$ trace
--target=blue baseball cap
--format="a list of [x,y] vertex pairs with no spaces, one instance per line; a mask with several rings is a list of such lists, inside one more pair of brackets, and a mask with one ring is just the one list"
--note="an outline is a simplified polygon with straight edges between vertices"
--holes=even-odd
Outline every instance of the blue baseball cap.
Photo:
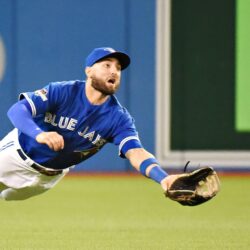
[[122,52],[114,50],[113,48],[107,47],[102,47],[100,48],[96,48],[90,53],[86,59],[86,67],[90,67],[94,64],[106,58],[115,58],[120,62],[121,66],[121,70],[122,70],[128,67],[130,63],[130,57],[126,54]]

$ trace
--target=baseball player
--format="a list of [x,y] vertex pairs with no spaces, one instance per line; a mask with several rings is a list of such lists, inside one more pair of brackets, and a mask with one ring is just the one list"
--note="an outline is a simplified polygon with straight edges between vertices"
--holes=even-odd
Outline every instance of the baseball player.
[[87,57],[85,70],[86,81],[74,80],[76,81],[53,82],[42,88],[33,92],[20,93],[19,100],[8,111],[8,116],[15,128],[0,141],[0,198],[6,200],[23,200],[45,192],[56,185],[68,172],[72,167],[97,153],[106,143],[113,143],[118,146],[120,157],[128,159],[133,167],[146,176],[161,184],[164,192],[176,178],[176,175],[169,175],[161,168],[153,155],[144,149],[139,139],[133,119],[126,109],[122,107],[115,96],[120,84],[121,71],[128,67],[130,60],[129,55],[107,47],[95,48]]

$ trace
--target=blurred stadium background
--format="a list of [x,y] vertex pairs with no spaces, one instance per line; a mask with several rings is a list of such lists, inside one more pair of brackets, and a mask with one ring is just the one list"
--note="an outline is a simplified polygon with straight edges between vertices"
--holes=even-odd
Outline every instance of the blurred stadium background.
[[[224,249],[250,249],[250,216],[249,211],[250,135],[249,60],[250,56],[249,35],[250,1],[246,0],[60,0],[0,0],[0,116],[1,122],[0,139],[13,127],[5,116],[8,109],[17,99],[19,92],[38,89],[50,82],[84,78],[84,59],[93,48],[101,46],[110,46],[130,53],[132,64],[123,74],[121,89],[117,95],[135,118],[140,137],[145,147],[157,156],[162,166],[171,171],[181,171],[186,161],[191,160],[191,167],[197,167],[199,163],[212,165],[221,173],[222,190],[216,198],[201,206],[184,207],[163,197],[160,186],[142,176],[134,174],[128,162],[117,157],[118,149],[112,145],[106,146],[98,155],[75,168],[74,173],[61,182],[54,189],[43,195],[21,202],[0,202],[0,249],[9,250],[51,249],[122,250]],[[234,178],[222,175],[226,173],[234,173]],[[91,173],[107,172],[101,175]]]
[[[248,43],[249,31],[248,27],[250,8],[249,0],[215,0],[207,1],[191,0],[187,1],[153,0],[71,0],[0,0],[0,109],[1,123],[0,138],[13,127],[6,117],[6,112],[12,103],[16,101],[19,93],[23,91],[35,90],[50,82],[84,78],[84,59],[93,48],[101,46],[110,46],[130,54],[132,61],[131,66],[123,74],[122,85],[118,95],[121,102],[135,118],[140,137],[146,149],[156,154],[163,167],[178,169],[189,159],[195,167],[198,163],[212,165],[220,171],[250,171],[250,134],[249,97],[248,56],[250,52]],[[128,162],[117,157],[118,150],[114,145],[107,145],[99,155],[78,166],[74,171],[132,171]]]

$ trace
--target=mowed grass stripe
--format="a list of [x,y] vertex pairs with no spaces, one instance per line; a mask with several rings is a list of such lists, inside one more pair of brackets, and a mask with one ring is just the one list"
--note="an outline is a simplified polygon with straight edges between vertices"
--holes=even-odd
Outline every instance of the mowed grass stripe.
[[26,201],[16,202],[0,202],[0,249],[39,249],[94,249],[110,250],[141,249],[145,250],[178,249],[250,249],[250,215],[249,211],[250,201],[249,191],[250,187],[250,178],[234,178],[222,177],[222,190],[214,199],[200,206],[194,207],[184,207],[165,198],[159,185],[143,177],[133,178],[110,176],[103,178],[90,176],[79,178],[67,177],[53,189],[46,193]]

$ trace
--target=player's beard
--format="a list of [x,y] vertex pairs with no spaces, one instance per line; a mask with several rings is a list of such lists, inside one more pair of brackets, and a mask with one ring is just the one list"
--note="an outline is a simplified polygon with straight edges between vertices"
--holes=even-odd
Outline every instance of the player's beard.
[[110,83],[106,83],[106,81],[102,80],[101,79],[94,76],[92,76],[91,79],[91,86],[95,89],[100,92],[104,95],[111,95],[115,93],[118,89],[120,85],[120,83],[119,82],[114,83],[114,87],[110,87],[113,85]]

